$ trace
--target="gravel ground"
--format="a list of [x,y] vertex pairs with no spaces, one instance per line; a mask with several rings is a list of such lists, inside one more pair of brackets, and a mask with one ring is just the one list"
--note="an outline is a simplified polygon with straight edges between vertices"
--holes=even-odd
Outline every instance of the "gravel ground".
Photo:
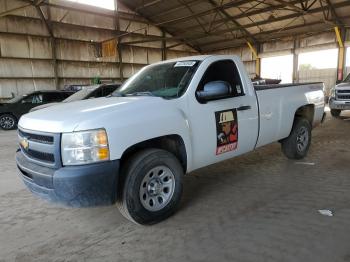
[[[0,261],[213,261],[350,261],[350,112],[344,117],[337,119],[328,117],[324,125],[314,130],[312,145],[308,157],[301,161],[287,160],[282,154],[278,143],[264,147],[243,156],[198,170],[185,177],[185,187],[182,207],[176,215],[157,225],[144,227],[135,225],[122,217],[115,206],[93,208],[73,209],[52,204],[37,198],[27,191],[17,175],[14,159],[14,154],[16,147],[16,131],[0,132]],[[324,216],[318,213],[318,209],[330,209],[335,213],[333,217]]]

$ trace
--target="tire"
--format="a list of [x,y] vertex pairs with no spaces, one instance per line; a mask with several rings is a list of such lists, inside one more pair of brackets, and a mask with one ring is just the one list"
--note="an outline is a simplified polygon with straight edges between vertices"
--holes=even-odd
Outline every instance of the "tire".
[[331,115],[334,117],[339,117],[341,113],[341,110],[337,109],[331,109]]
[[121,213],[128,219],[136,224],[147,225],[154,224],[164,220],[173,214],[178,209],[182,194],[182,185],[183,169],[177,158],[172,154],[164,150],[156,149],[147,149],[139,152],[127,160],[126,166],[122,168],[121,173],[123,180],[119,186],[116,203]]
[[289,136],[282,141],[281,145],[282,151],[287,158],[292,159],[300,159],[304,158],[307,154],[311,143],[311,125],[309,121],[303,118],[296,118],[294,122],[292,130]]
[[17,121],[16,117],[10,114],[2,114],[4,115],[0,115],[0,128],[4,129],[5,130],[10,130],[15,129],[17,125]]

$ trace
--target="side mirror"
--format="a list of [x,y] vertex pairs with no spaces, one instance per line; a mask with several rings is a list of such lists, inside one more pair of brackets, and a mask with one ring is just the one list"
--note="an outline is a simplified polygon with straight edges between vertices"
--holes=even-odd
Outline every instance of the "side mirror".
[[206,102],[212,100],[220,99],[229,97],[232,93],[232,89],[229,83],[224,81],[213,81],[206,84],[205,83],[203,90],[196,93],[198,99],[202,102]]

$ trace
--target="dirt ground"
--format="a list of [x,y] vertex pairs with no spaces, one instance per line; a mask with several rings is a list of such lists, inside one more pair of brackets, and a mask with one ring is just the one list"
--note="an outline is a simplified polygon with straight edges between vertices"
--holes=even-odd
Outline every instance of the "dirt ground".
[[[27,191],[17,175],[14,159],[17,138],[15,131],[8,132],[0,131],[0,261],[180,261],[350,261],[350,112],[340,119],[328,117],[323,125],[314,130],[312,145],[308,157],[301,161],[287,160],[282,154],[278,143],[267,146],[246,155],[193,172],[185,178],[185,188],[182,206],[176,215],[157,225],[144,227],[135,225],[122,217],[115,206],[93,208],[75,209],[54,205],[37,198]],[[333,211],[334,217],[320,215],[318,209],[328,209]]]

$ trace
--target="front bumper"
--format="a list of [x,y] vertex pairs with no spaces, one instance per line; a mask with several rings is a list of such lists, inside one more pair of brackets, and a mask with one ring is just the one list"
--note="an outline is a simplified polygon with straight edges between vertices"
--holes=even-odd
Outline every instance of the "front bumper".
[[346,110],[350,110],[350,101],[335,100],[334,98],[330,98],[329,101],[329,105],[330,109]]
[[86,165],[55,168],[46,167],[32,162],[19,150],[16,154],[16,162],[22,179],[27,187],[35,194],[43,198],[53,201],[76,207],[81,206],[91,206],[111,204],[115,202],[119,169],[120,161],[118,160]]

